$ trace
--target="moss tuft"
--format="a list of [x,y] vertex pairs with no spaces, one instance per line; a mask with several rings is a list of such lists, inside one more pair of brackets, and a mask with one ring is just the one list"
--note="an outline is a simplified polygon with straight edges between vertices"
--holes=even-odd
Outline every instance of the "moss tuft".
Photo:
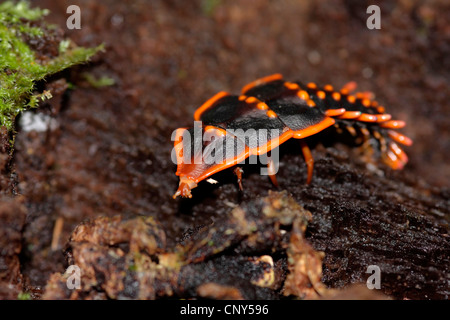
[[97,52],[103,49],[103,45],[92,48],[78,47],[69,40],[63,39],[57,44],[59,50],[54,54],[42,54],[34,50],[29,44],[47,40],[46,35],[54,31],[54,27],[46,24],[43,18],[50,12],[45,9],[31,8],[28,1],[6,1],[0,5],[0,124],[9,130],[13,130],[14,119],[20,112],[37,106],[39,101],[51,98],[51,92],[34,92],[36,82],[44,79],[48,76],[57,73],[74,65],[86,62]]
[[20,300],[30,300],[32,299],[30,293],[24,292],[22,292],[18,294],[17,299]]

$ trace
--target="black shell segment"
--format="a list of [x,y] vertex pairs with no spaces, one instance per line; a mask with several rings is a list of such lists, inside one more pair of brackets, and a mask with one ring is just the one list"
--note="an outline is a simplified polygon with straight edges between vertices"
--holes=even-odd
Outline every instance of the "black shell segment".
[[267,102],[268,107],[275,112],[284,124],[294,131],[302,130],[315,125],[319,123],[325,119],[325,115],[317,108],[313,108],[308,106],[305,101],[302,100],[296,96],[288,96],[276,99]]
[[228,95],[222,98],[221,98],[215,102],[207,109],[202,113],[200,119],[204,124],[216,126],[226,129],[226,124],[233,120],[241,115],[251,111],[252,107],[243,101],[240,101],[237,96]]
[[285,81],[281,80],[274,80],[254,87],[246,91],[242,92],[243,95],[256,97],[259,100],[264,102],[279,97],[288,90],[284,86]]
[[267,142],[277,138],[285,131],[289,129],[284,123],[277,118],[270,118],[267,114],[267,110],[261,110],[257,108],[257,102],[249,103],[244,100],[240,100],[238,96],[226,96],[217,101],[201,114],[200,119],[204,125],[212,125],[227,130],[227,133],[234,135],[245,143],[250,149],[258,148],[268,143]]
[[269,118],[267,115],[267,111],[258,109],[257,107],[257,103],[249,103],[244,100],[240,100],[238,96],[227,96],[218,100],[209,108],[202,113],[200,119],[204,125],[211,125],[226,129],[241,129],[245,130],[252,129],[276,129],[283,131],[286,126],[278,118]]
[[[313,100],[319,109],[323,112],[327,110],[332,109],[344,108],[348,111],[359,111],[365,113],[374,114],[378,113],[376,109],[377,108],[367,107],[362,104],[363,99],[359,98],[347,93],[342,93],[338,91],[324,89],[319,87],[311,88],[304,84],[300,82],[294,82],[298,84],[300,89],[305,90],[308,94],[311,100]],[[323,99],[318,96],[318,91],[322,91],[326,95]],[[338,95],[338,99],[335,98],[336,93]]]
[[[254,97],[268,105],[269,109],[276,113],[279,119],[275,118],[269,118],[266,111],[257,109],[257,103],[249,103],[244,100],[240,100],[238,96],[227,96],[220,99],[204,112],[202,114],[200,119],[207,125],[214,125],[226,129],[253,129],[257,130],[262,129],[275,129],[286,130],[286,127],[295,131],[302,130],[319,123],[327,117],[320,111],[326,107],[312,108],[306,104],[306,102],[298,97],[295,90],[291,90],[286,88],[283,80],[275,80],[252,88],[244,92],[244,95],[248,97]],[[322,100],[317,102],[323,104]]]

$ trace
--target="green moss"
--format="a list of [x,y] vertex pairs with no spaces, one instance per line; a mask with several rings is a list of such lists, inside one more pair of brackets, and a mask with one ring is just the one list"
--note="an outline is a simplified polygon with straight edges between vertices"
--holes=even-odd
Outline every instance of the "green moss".
[[223,1],[219,0],[203,0],[201,4],[202,12],[207,16],[212,16],[212,15],[216,9],[221,3]]
[[100,88],[114,85],[115,84],[115,80],[114,79],[107,76],[101,76],[100,78],[96,78],[96,77],[89,73],[84,73],[83,76],[88,83],[93,87],[96,88]]
[[49,10],[45,9],[35,8],[30,8],[29,3],[26,1],[12,2],[14,1],[7,1],[0,5],[0,11],[10,15],[10,20],[14,20],[16,22],[23,18],[27,20],[34,21],[42,18],[44,16],[49,14]]
[[86,62],[98,51],[103,49],[103,45],[93,48],[78,47],[68,40],[62,40],[59,44],[59,55],[51,58],[42,60],[36,58],[36,54],[24,39],[36,39],[44,37],[51,27],[42,20],[48,14],[48,10],[36,8],[30,8],[29,1],[6,1],[0,5],[0,120],[0,124],[6,126],[8,130],[12,130],[15,118],[20,112],[37,106],[39,101],[51,98],[51,92],[38,93],[34,92],[34,86],[36,82],[74,65]]

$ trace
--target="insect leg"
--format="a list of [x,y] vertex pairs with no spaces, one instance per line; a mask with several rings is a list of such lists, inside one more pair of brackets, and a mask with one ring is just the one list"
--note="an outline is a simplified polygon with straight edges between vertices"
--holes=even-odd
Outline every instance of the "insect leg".
[[304,141],[300,140],[302,151],[305,158],[305,160],[307,167],[308,175],[307,180],[307,184],[310,184],[312,178],[313,172],[314,160],[311,153],[310,149],[306,143]]

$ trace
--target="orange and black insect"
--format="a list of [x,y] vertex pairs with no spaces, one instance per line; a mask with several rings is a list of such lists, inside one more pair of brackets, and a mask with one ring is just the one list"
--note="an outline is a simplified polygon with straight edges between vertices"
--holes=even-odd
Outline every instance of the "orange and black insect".
[[[175,131],[174,148],[177,161],[177,174],[180,178],[179,188],[173,196],[192,197],[191,189],[195,188],[199,182],[224,169],[237,165],[252,155],[261,155],[265,154],[291,138],[302,139],[333,126],[339,129],[346,129],[355,135],[359,133],[366,141],[374,137],[382,160],[394,169],[402,169],[408,160],[407,156],[397,143],[409,146],[413,143],[409,138],[393,130],[405,127],[405,122],[391,119],[391,115],[385,113],[385,108],[373,100],[373,94],[368,92],[359,92],[352,94],[356,86],[352,81],[337,92],[330,84],[320,88],[315,83],[285,82],[280,74],[275,74],[254,81],[243,87],[240,95],[231,95],[225,92],[220,92],[205,102],[194,114],[194,120],[201,121],[201,126],[197,129],[202,133],[195,139],[195,128],[180,128]],[[313,169],[313,159],[309,148],[305,142],[300,139],[302,151],[306,161],[308,174],[307,183],[311,181]],[[195,161],[194,157],[207,147],[215,147],[215,156],[222,161]],[[272,164],[269,160],[268,172],[273,184],[277,184]],[[270,133],[267,139],[262,139],[258,134],[262,129]],[[234,133],[240,129],[247,133],[244,139]],[[240,188],[242,170],[237,168],[236,172]],[[194,136],[194,139],[187,139],[185,135]],[[196,144],[202,146],[196,152]]]

